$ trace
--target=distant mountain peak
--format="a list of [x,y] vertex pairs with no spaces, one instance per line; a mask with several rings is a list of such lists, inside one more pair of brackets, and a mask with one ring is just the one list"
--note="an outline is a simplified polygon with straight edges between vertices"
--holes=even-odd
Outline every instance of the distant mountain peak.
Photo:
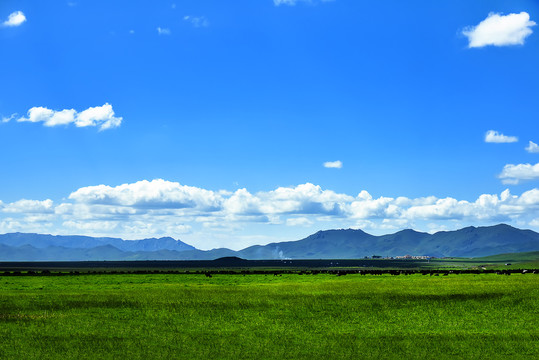
[[413,229],[404,229],[394,233],[397,234],[425,234],[424,232],[420,232]]

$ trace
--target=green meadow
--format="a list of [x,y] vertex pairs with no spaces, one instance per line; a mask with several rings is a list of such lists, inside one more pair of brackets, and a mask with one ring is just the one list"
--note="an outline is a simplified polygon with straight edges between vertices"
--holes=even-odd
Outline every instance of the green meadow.
[[136,275],[117,275],[43,276],[0,276],[0,359],[378,359],[539,359],[539,276],[532,274],[497,275],[493,274],[435,276],[421,275],[306,275],[214,275],[158,274]]

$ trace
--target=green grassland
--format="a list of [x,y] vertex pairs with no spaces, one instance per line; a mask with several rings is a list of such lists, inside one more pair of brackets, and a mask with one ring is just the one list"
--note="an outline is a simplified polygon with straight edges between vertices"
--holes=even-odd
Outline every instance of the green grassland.
[[0,359],[312,359],[521,359],[539,359],[539,275],[529,274],[497,275],[493,274],[434,276],[416,274],[396,276],[355,275],[339,276],[326,274],[312,275],[213,275],[157,274],[135,275],[117,275],[43,276],[0,277]]
[[535,269],[539,269],[539,251],[532,252],[513,253],[488,256],[476,258],[453,258],[435,259],[430,261],[429,264],[421,264],[419,268],[428,269],[426,268],[437,269],[481,269],[494,270]]

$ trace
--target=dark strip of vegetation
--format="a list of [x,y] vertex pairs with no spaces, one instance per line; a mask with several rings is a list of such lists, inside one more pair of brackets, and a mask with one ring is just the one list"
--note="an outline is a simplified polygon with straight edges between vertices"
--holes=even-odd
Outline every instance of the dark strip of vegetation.
[[370,275],[390,275],[395,276],[404,275],[404,276],[417,274],[433,276],[442,276],[466,274],[488,274],[509,275],[518,273],[523,274],[539,274],[539,270],[527,269],[515,269],[497,270],[493,269],[481,270],[474,269],[452,270],[371,270],[345,269],[316,269],[307,270],[287,269],[277,270],[261,269],[257,270],[251,269],[233,269],[221,270],[213,269],[211,270],[110,270],[67,271],[54,271],[46,270],[36,271],[32,270],[22,271],[8,271],[0,272],[0,276],[63,276],[86,275],[107,275],[130,274],[191,274],[198,275],[203,274],[210,278],[214,275],[267,275],[280,276],[284,274],[310,275],[327,274],[339,276],[344,276],[349,274]]
[[138,261],[28,261],[0,262],[0,271],[12,270],[75,269],[98,269],[102,268],[111,269],[188,269],[202,268],[204,269],[215,268],[228,268],[232,267],[243,268],[305,268],[358,267],[396,268],[418,268],[429,263],[427,260],[398,260],[376,259],[340,259],[334,260],[330,259],[316,260],[248,260],[232,257],[213,260],[160,260]]

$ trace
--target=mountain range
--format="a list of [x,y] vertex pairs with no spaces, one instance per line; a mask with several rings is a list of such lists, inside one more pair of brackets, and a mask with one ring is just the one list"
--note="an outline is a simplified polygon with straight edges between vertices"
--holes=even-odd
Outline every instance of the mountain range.
[[539,250],[539,233],[529,230],[522,230],[503,224],[486,227],[468,227],[453,231],[443,231],[432,234],[408,230],[404,230],[391,234],[375,236],[361,230],[345,229],[320,231],[301,240],[252,246],[238,251],[223,248],[206,251],[198,249],[181,241],[168,237],[137,240],[123,240],[119,238],[78,236],[65,236],[28,233],[12,233],[0,235],[0,261],[58,261],[113,260],[210,260],[227,256],[234,256],[251,260],[274,259],[351,259],[374,255],[383,256],[422,255],[437,257],[477,257],[508,253],[526,252]]

